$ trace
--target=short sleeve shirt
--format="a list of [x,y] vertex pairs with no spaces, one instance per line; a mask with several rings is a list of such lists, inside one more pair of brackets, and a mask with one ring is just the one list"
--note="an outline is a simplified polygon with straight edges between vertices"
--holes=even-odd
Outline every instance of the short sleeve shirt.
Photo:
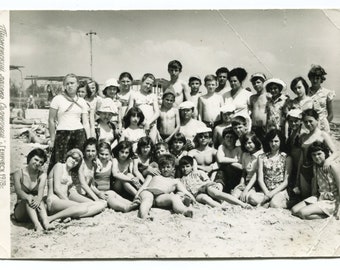
[[88,114],[88,106],[86,102],[83,98],[79,98],[74,102],[68,100],[62,95],[56,95],[53,99],[49,107],[57,110],[57,115],[58,119],[57,130],[76,130],[84,128],[81,122],[81,114]]

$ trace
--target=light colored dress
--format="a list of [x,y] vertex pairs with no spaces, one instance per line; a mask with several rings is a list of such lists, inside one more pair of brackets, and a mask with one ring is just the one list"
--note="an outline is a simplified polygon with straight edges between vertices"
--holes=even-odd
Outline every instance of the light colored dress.
[[319,121],[319,125],[321,130],[328,132],[330,131],[330,128],[327,116],[328,118],[327,103],[328,102],[333,100],[335,96],[335,92],[332,90],[330,90],[322,87],[315,92],[313,92],[311,88],[309,89],[308,94],[312,99],[320,104]]
[[263,168],[264,182],[269,191],[271,191],[278,187],[284,180],[285,176],[285,165],[287,157],[286,153],[281,152],[280,154],[274,157],[269,157],[270,153],[266,153],[262,155],[263,157]]
[[338,194],[338,189],[333,174],[329,171],[325,172],[322,167],[314,165],[313,168],[314,177],[313,182],[314,186],[316,183],[318,190],[318,197],[314,196],[308,198],[304,201],[308,204],[316,204],[326,215],[331,216],[335,214]]

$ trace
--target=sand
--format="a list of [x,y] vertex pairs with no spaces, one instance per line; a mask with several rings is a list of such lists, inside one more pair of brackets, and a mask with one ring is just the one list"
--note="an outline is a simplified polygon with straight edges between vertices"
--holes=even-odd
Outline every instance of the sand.
[[[243,209],[237,206],[228,206],[225,211],[197,204],[194,208],[194,218],[188,218],[160,209],[151,209],[152,221],[138,219],[136,211],[124,214],[108,209],[95,217],[73,220],[67,224],[55,222],[55,230],[46,232],[36,232],[32,229],[32,225],[12,222],[11,226],[12,258],[160,258],[218,258],[305,257],[319,257],[340,256],[340,222],[333,217],[322,220],[305,221],[292,216],[288,210],[259,208],[251,209]],[[11,149],[11,172],[25,164],[26,154],[37,145],[33,144],[25,144],[22,140],[13,139]],[[11,212],[17,199],[13,187],[11,187]],[[340,134],[338,126],[333,126],[332,134]],[[11,134],[12,138],[19,130],[11,128]]]

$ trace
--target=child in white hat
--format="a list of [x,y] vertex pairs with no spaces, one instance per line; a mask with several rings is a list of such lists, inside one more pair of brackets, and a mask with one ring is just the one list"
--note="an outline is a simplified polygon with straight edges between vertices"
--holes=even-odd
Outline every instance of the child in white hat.
[[98,108],[97,109],[97,113],[99,117],[97,121],[96,122],[96,136],[98,141],[104,141],[111,145],[111,148],[115,146],[117,143],[118,135],[116,131],[116,127],[112,121],[111,120],[113,116],[118,114],[118,110],[113,101],[111,98],[104,98],[100,103]]

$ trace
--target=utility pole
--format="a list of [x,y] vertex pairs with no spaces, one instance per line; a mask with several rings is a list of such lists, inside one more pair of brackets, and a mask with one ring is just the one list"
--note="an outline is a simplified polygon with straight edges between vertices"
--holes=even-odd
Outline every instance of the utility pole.
[[92,31],[91,29],[90,32],[86,33],[87,37],[88,35],[90,39],[90,62],[91,74],[91,78],[93,78],[93,72],[92,68],[93,64],[92,46],[92,35],[97,35],[97,33]]

